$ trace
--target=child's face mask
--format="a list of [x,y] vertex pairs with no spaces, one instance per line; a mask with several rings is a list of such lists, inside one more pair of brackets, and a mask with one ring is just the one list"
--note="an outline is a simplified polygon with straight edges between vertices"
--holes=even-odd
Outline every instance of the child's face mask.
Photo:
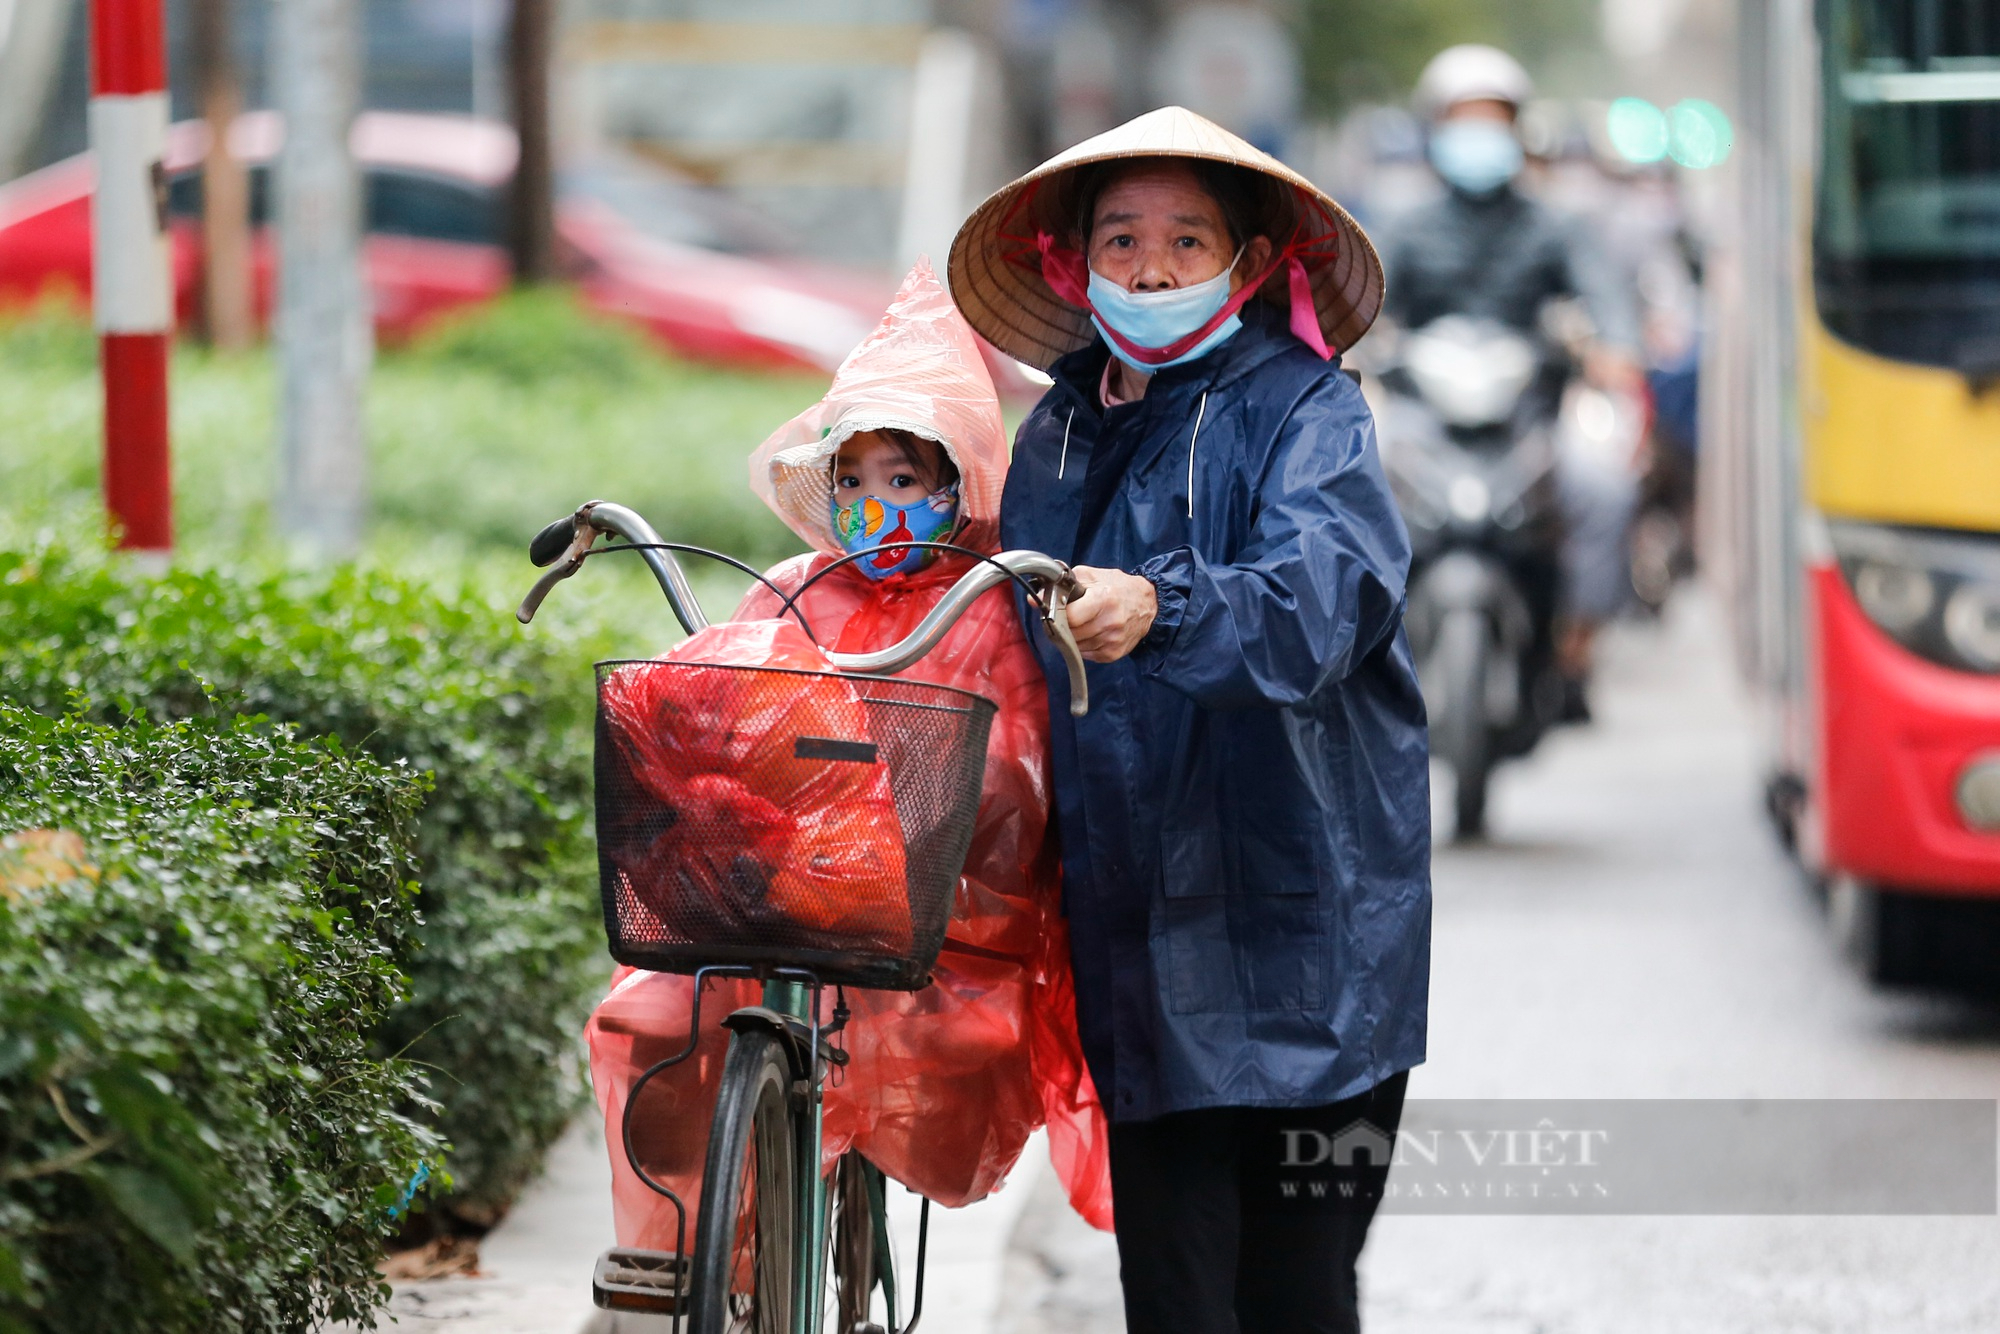
[[958,483],[953,481],[914,504],[901,506],[867,495],[843,505],[837,491],[829,502],[834,533],[846,553],[877,552],[852,563],[872,580],[925,568],[939,555],[935,550],[899,548],[877,551],[885,542],[944,541],[956,524],[958,515]]

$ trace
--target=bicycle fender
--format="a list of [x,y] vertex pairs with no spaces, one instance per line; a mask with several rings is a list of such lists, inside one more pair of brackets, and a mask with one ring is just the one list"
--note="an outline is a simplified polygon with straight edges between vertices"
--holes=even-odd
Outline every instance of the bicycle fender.
[[[761,1029],[783,1039],[796,1078],[803,1079],[809,1072],[808,1045],[811,1040],[811,1026],[802,1019],[760,1005],[739,1008],[725,1018],[721,1025],[736,1033]],[[822,1060],[835,1065],[846,1064],[846,1053],[832,1047],[823,1034],[820,1044]]]

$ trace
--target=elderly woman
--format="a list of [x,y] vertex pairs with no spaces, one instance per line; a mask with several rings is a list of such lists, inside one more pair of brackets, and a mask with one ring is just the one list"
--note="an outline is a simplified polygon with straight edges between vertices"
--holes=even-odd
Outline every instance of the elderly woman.
[[1378,460],[1370,411],[1336,354],[1362,335],[1381,303],[1381,267],[1365,235],[1338,206],[1285,166],[1188,111],[1169,107],[1075,147],[994,195],[965,223],[950,254],[952,292],[972,325],[1007,353],[1048,369],[1055,383],[1020,429],[1002,503],[1003,543],[1070,558],[1087,590],[1069,614],[1093,667],[1089,716],[1070,719],[1064,670],[1038,637],[1051,697],[1055,791],[1083,1050],[1111,1121],[1111,1172],[1128,1326],[1136,1334],[1357,1330],[1355,1266],[1387,1165],[1335,1151],[1335,1136],[1362,1121],[1393,1141],[1408,1069],[1424,1059],[1430,922],[1427,748],[1422,700],[1401,623],[1409,545]]

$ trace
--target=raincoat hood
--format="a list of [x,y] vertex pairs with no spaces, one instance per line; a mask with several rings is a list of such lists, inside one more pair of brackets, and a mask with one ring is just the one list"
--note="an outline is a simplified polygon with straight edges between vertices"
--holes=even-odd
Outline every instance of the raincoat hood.
[[973,333],[926,260],[919,260],[904,280],[875,330],[840,364],[826,397],[772,434],[750,457],[751,489],[803,540],[825,555],[843,554],[830,525],[831,462],[841,443],[868,430],[901,429],[939,442],[960,472],[961,527],[950,540],[986,552],[997,551],[999,502],[1007,465],[1006,435],[998,398]]

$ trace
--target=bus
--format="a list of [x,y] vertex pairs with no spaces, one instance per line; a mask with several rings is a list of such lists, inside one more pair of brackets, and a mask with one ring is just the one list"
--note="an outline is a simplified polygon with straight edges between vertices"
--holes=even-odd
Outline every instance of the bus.
[[2000,0],[1740,0],[1738,124],[1723,234],[1710,274],[1702,401],[1702,537],[1758,707],[1771,815],[1828,902],[1838,938],[1880,984],[1992,983],[2000,979]]

